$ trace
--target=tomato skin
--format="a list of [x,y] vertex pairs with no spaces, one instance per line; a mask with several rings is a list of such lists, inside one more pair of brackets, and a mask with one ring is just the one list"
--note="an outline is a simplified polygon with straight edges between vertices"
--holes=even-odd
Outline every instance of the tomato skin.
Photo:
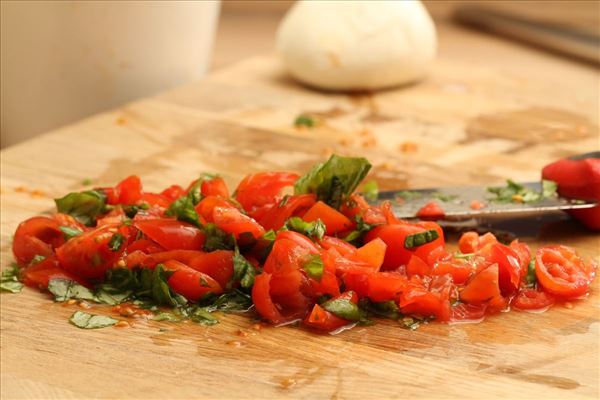
[[380,302],[393,300],[394,301],[398,300],[408,284],[408,280],[404,275],[393,272],[381,272],[368,275],[367,284],[367,297],[376,302]]
[[118,203],[128,205],[135,204],[139,202],[142,198],[143,193],[141,179],[137,176],[133,175],[128,177],[123,180],[115,187],[115,191],[118,195]]
[[271,229],[276,230],[280,229],[291,216],[300,216],[304,215],[305,211],[312,207],[316,201],[316,195],[312,194],[303,194],[301,195],[297,195],[289,196],[284,205],[276,204],[272,204],[267,206],[259,212],[251,215],[258,220],[263,227],[267,230]]
[[425,219],[432,219],[430,220],[442,219],[446,216],[442,208],[436,202],[432,201],[426,204],[421,208],[418,211],[416,215],[418,218]]
[[553,297],[547,293],[539,290],[531,289],[524,289],[519,292],[519,294],[513,298],[511,305],[515,308],[520,310],[531,311],[539,311],[544,310],[553,305],[555,301]]
[[293,185],[300,175],[294,173],[282,172],[263,172],[255,174],[247,175],[239,184],[235,192],[235,198],[242,206],[246,211],[251,212],[257,208],[267,205],[278,203],[281,198],[280,193],[284,187]]
[[214,222],[213,217],[213,212],[216,207],[227,208],[236,208],[229,200],[223,197],[219,196],[207,196],[200,201],[195,207],[195,210],[199,216],[203,217],[207,222]]
[[499,285],[498,268],[498,264],[492,264],[481,271],[474,276],[472,278],[460,293],[460,300],[466,303],[476,305],[481,305],[490,301],[490,305],[499,309],[503,308],[503,300],[501,296]]
[[565,300],[578,298],[586,294],[589,290],[589,286],[595,275],[596,265],[592,263],[586,265],[574,250],[566,246],[556,245],[539,248],[537,252],[535,261],[536,275],[539,285],[547,292],[557,297]]
[[204,180],[201,184],[201,194],[204,196],[221,196],[226,198],[229,197],[229,192],[226,184],[223,178],[219,177],[214,178],[209,180]]
[[180,197],[186,194],[186,192],[184,188],[179,185],[172,185],[167,188],[163,190],[160,194],[168,199],[172,202],[176,200]]
[[460,252],[464,254],[469,254],[474,253],[478,250],[479,237],[478,233],[473,231],[469,231],[464,233],[459,240],[459,248]]
[[406,267],[406,273],[410,276],[415,275],[419,275],[423,276],[431,274],[433,268],[424,261],[419,257],[413,254],[410,258],[408,263]]
[[516,239],[511,242],[509,246],[516,254],[518,258],[520,266],[520,271],[521,281],[527,275],[528,269],[531,259],[531,252],[529,247],[527,244],[520,242]]
[[166,271],[174,271],[168,280],[169,286],[177,293],[182,295],[187,299],[191,301],[197,301],[207,294],[212,293],[219,294],[224,291],[217,281],[208,275],[195,270],[180,262],[175,260],[169,260],[163,263]]
[[280,273],[301,268],[307,260],[307,255],[312,254],[319,254],[319,251],[309,239],[298,233],[289,231],[285,231],[278,233],[272,249],[263,266],[264,271],[270,273]]
[[77,282],[85,286],[89,286],[89,284],[80,278],[60,268],[57,260],[55,256],[51,256],[38,263],[25,268],[22,273],[23,281],[24,284],[30,287],[40,289],[47,289],[50,280],[57,279],[63,279]]
[[157,206],[163,208],[168,208],[172,201],[167,197],[160,194],[144,192],[140,199],[141,202],[146,203],[151,206]]
[[323,274],[319,282],[313,279],[310,279],[310,284],[311,282],[313,292],[316,297],[324,295],[328,295],[332,297],[336,297],[340,294],[338,277],[337,279],[335,273],[327,270],[324,270]]
[[521,279],[521,265],[517,253],[507,246],[498,243],[491,245],[490,252],[490,256],[488,259],[490,262],[498,264],[499,282],[500,291],[503,296],[508,296],[514,294],[519,287]]
[[341,239],[334,237],[328,236],[324,236],[319,242],[320,246],[325,249],[329,249],[334,248],[340,255],[345,256],[351,253],[356,251],[356,247],[349,243]]
[[351,195],[348,201],[341,206],[340,211],[350,219],[355,219],[357,216],[362,218],[365,223],[372,225],[380,225],[388,223],[386,217],[380,207],[372,206],[360,195],[355,193]]
[[179,249],[188,250],[200,250],[204,244],[205,236],[199,229],[192,225],[184,222],[172,219],[149,219],[134,221],[134,226],[158,244],[168,250],[175,250]]
[[304,215],[302,218],[306,221],[312,222],[319,219],[326,225],[326,234],[331,235],[346,230],[351,229],[353,225],[352,221],[343,214],[321,201],[317,201]]
[[466,261],[462,260],[441,260],[436,263],[433,269],[431,274],[436,276],[445,275],[447,274],[451,276],[454,283],[457,284],[464,284],[469,278],[472,272],[472,268]]
[[14,256],[20,266],[24,266],[30,263],[33,258],[37,255],[48,257],[54,255],[54,248],[58,247],[64,243],[64,233],[59,229],[60,225],[55,219],[46,217],[33,217],[20,223],[15,233],[12,247]]
[[277,324],[285,322],[286,320],[277,308],[271,298],[270,291],[270,284],[272,275],[268,273],[263,273],[256,276],[252,290],[252,300],[259,315],[273,324]]
[[352,323],[344,319],[343,319],[328,311],[327,311],[317,304],[315,304],[310,314],[304,319],[303,324],[311,328],[325,332],[330,332]]
[[376,273],[381,267],[385,258],[387,245],[381,238],[375,238],[353,252],[346,255],[347,259],[361,262],[367,265]]
[[401,311],[406,314],[415,314],[423,316],[434,316],[440,321],[444,322],[450,320],[450,304],[449,297],[452,286],[452,282],[450,276],[440,276],[434,278],[428,283],[422,279],[414,276],[408,283],[401,294],[399,304]]
[[[66,271],[86,279],[98,279],[103,277],[107,269],[111,268],[123,253],[126,247],[130,233],[128,227],[122,227],[119,225],[104,225],[93,230],[85,232],[80,235],[73,237],[64,244],[56,249],[56,254],[61,267],[65,269]],[[116,251],[112,251],[108,245],[114,234],[121,233],[124,237],[124,244]]]
[[224,231],[234,235],[237,240],[242,233],[250,233],[256,240],[266,232],[260,224],[250,217],[243,214],[236,208],[214,207],[212,214],[212,218],[215,224]]

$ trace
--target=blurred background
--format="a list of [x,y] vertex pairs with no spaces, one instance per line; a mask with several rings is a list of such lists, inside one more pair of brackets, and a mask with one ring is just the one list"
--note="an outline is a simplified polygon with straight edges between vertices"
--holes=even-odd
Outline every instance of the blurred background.
[[[116,2],[75,2],[1,1],[1,112],[0,143],[2,147],[10,146],[33,136],[138,98],[151,95],[200,78],[207,73],[254,55],[274,52],[275,38],[278,25],[294,1],[280,1]],[[551,51],[559,57],[597,67],[600,32],[600,2],[594,1],[423,1],[436,24],[439,54],[452,53],[453,57],[468,61],[478,62],[488,56],[485,51],[471,52],[469,39],[454,40],[467,30],[477,29],[530,47],[536,51]],[[512,60],[494,60],[508,63]]]

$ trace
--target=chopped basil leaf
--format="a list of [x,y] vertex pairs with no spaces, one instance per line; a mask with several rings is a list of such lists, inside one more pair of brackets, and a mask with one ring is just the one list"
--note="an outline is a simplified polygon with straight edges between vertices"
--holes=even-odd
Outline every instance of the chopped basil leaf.
[[281,208],[285,206],[289,200],[291,196],[289,195],[285,195],[279,203],[278,206],[278,208]]
[[0,280],[0,290],[3,291],[13,293],[18,293],[22,291],[23,285],[19,280],[20,276],[20,269],[16,264],[12,264],[11,266],[3,271],[2,272]]
[[252,308],[253,304],[251,296],[235,288],[232,292],[222,294],[215,298],[211,299],[211,303],[203,302],[202,303],[209,312],[217,311],[228,312],[247,312]]
[[173,312],[158,312],[160,313],[154,315],[150,320],[159,321],[179,322],[183,319],[182,318],[181,316],[176,314]]
[[230,281],[227,285],[227,289],[229,290],[233,287],[234,283],[239,282],[241,287],[247,289],[252,287],[254,282],[255,270],[254,266],[241,254],[237,245],[236,245],[234,249],[233,262],[233,273],[232,277]]
[[262,235],[261,239],[268,241],[274,241],[276,237],[276,234],[274,230],[272,229],[269,230]]
[[365,313],[355,304],[351,301],[347,299],[341,298],[329,300],[322,304],[323,308],[339,317],[349,321],[359,321],[365,319]]
[[310,115],[304,114],[299,114],[294,121],[294,126],[297,127],[306,127],[311,128],[315,126],[316,126],[316,120],[312,117]]
[[108,244],[109,249],[114,252],[119,251],[124,242],[125,238],[121,233],[118,232],[114,234],[113,235]]
[[87,186],[87,185],[91,185],[93,183],[92,179],[88,178],[84,178],[81,182],[81,184]]
[[423,193],[415,191],[401,191],[397,192],[395,197],[400,199],[403,200],[410,200],[420,198],[423,196]]
[[190,223],[200,227],[200,223],[198,215],[194,207],[195,205],[191,197],[186,194],[175,201],[170,205],[168,209],[165,213],[165,215],[170,216],[175,216],[178,220]]
[[320,219],[310,222],[305,221],[298,217],[290,217],[286,222],[284,226],[286,229],[300,233],[315,240],[319,240],[323,238],[326,228],[322,221]]
[[526,286],[530,288],[535,288],[537,284],[537,280],[535,264],[535,260],[533,259],[529,262],[527,273],[525,277]]
[[194,322],[199,324],[208,326],[217,324],[219,322],[218,319],[211,315],[211,313],[204,308],[198,307],[194,307],[192,310],[188,311],[188,318]]
[[46,258],[46,257],[41,255],[37,255],[35,256],[34,256],[29,265],[34,265],[39,263],[45,260]]
[[208,223],[202,227],[202,230],[205,235],[204,251],[211,252],[217,250],[230,250],[234,248],[235,241],[232,235],[225,232],[212,223]]
[[324,266],[322,258],[319,254],[311,254],[309,260],[305,263],[303,267],[308,276],[320,282],[323,272]]
[[353,192],[370,170],[371,164],[364,158],[353,158],[333,155],[324,163],[318,164],[307,173],[298,179],[295,184],[295,194],[315,193],[318,199],[323,201],[333,207],[338,209],[345,197],[349,196]]
[[434,192],[431,196],[434,198],[439,200],[443,202],[451,202],[459,198],[458,197],[457,195],[447,194],[439,192]]
[[74,325],[82,329],[95,329],[108,327],[114,325],[119,321],[113,318],[107,316],[90,314],[80,311],[76,311],[71,317],[69,321]]
[[97,301],[96,297],[91,290],[73,281],[65,279],[51,279],[48,284],[48,291],[54,295],[55,301],[62,302],[73,298],[74,299]]
[[364,235],[375,227],[375,225],[367,224],[360,215],[355,216],[356,225],[356,229],[348,234],[343,240],[352,243],[356,244],[360,244],[361,241]]
[[394,301],[378,302],[373,302],[366,298],[364,298],[359,301],[359,306],[363,309],[372,314],[377,316],[394,320],[397,320],[403,317],[403,315],[400,311],[397,305]]
[[140,203],[142,204],[130,205],[122,205],[122,208],[124,212],[128,218],[134,218],[137,213],[141,210],[148,210],[151,206],[147,203]]
[[63,197],[55,200],[58,212],[68,214],[70,215],[86,226],[91,226],[95,225],[96,217],[105,211],[106,201],[106,196],[103,192],[96,190],[91,190],[87,191],[70,193]]
[[411,249],[425,244],[433,241],[439,238],[438,232],[434,229],[428,230],[414,234],[406,236],[404,243],[404,249]]
[[474,253],[464,253],[456,252],[458,253],[454,253],[453,258],[460,259],[467,259],[467,260],[471,258],[476,254]]
[[81,230],[67,226],[60,226],[59,228],[63,233],[66,241],[67,240],[68,240],[83,233]]
[[363,185],[361,191],[365,198],[370,201],[376,201],[378,197],[379,190],[377,182],[373,180],[371,180]]
[[416,330],[420,325],[423,320],[417,319],[419,318],[409,317],[404,317],[400,319],[399,320],[400,324],[403,328],[411,330]]
[[538,192],[513,181],[509,179],[506,186],[502,187],[491,187],[487,188],[488,191],[496,196],[490,199],[490,200],[503,203],[508,203],[512,202],[521,203],[529,203],[539,201],[543,199],[556,196],[557,185],[554,181],[542,180],[542,191]]
[[171,272],[165,271],[163,264],[158,264],[152,272],[152,277],[150,285],[153,299],[157,302],[158,305],[165,305],[176,306],[180,303],[175,299],[167,282]]

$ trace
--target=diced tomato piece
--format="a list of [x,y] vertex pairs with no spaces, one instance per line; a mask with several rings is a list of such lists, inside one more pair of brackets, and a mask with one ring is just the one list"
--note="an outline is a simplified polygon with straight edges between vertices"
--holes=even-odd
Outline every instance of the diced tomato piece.
[[433,220],[442,219],[445,217],[445,213],[443,209],[442,209],[440,205],[433,201],[429,202],[419,209],[416,215],[418,218],[425,219],[429,219]]
[[324,236],[319,242],[320,246],[325,249],[329,249],[334,248],[340,255],[345,256],[351,253],[356,251],[356,247],[349,243],[341,239],[334,237],[328,236]]
[[583,296],[588,292],[590,284],[594,277],[597,267],[595,263],[591,262],[586,265],[576,252],[572,249],[566,246],[547,246],[537,250],[535,263],[536,275],[539,283],[545,291],[561,299],[574,299]]
[[500,290],[503,296],[508,296],[514,294],[520,286],[521,274],[521,268],[519,259],[517,253],[513,251],[510,247],[498,243],[491,245],[491,253],[488,259],[490,262],[498,264],[499,278],[499,284]]
[[533,311],[542,311],[548,308],[553,305],[555,301],[553,296],[543,291],[538,290],[534,289],[522,289],[518,295],[514,297],[511,304],[515,308],[520,310]]
[[371,267],[374,272],[378,271],[383,263],[385,257],[387,245],[384,241],[379,238],[374,239],[346,256],[349,260],[353,260],[365,263]]
[[259,214],[255,213],[251,215],[257,219],[263,227],[267,230],[271,229],[276,230],[280,229],[288,219],[294,216],[301,216],[316,203],[316,195],[312,194],[301,194],[287,197],[287,200],[279,203],[266,206]]
[[17,261],[20,266],[24,266],[30,263],[36,255],[47,257],[53,256],[55,248],[65,243],[64,234],[60,229],[60,225],[54,218],[42,217],[34,217],[24,221],[18,226],[13,239],[13,252]]
[[299,176],[295,173],[281,172],[263,172],[246,176],[239,184],[235,192],[236,199],[242,206],[245,210],[250,212],[262,206],[278,203],[281,199],[281,190],[285,187],[293,185]]
[[326,225],[326,234],[331,235],[352,228],[353,224],[352,221],[340,212],[321,201],[317,201],[304,215],[302,218],[306,221],[314,221],[319,219]]
[[22,273],[23,280],[24,284],[30,287],[41,289],[47,289],[50,280],[57,279],[63,279],[77,282],[85,286],[89,286],[89,284],[79,277],[68,272],[59,267],[58,262],[55,256],[50,256],[38,263],[25,268]]
[[326,332],[330,332],[343,327],[351,323],[350,322],[339,317],[332,313],[327,311],[317,304],[315,304],[310,314],[305,318],[304,323],[307,326],[311,328]]
[[469,278],[474,269],[464,260],[455,260],[442,260],[437,262],[432,272],[432,275],[445,275],[447,274],[451,276],[454,283],[457,284],[464,284]]
[[123,180],[115,187],[115,191],[118,195],[118,203],[128,205],[135,204],[139,202],[142,198],[143,193],[141,179],[137,176],[133,175],[128,177]]
[[502,303],[502,299],[499,286],[498,268],[498,264],[493,264],[476,274],[468,283],[460,293],[460,299],[464,302],[475,305],[478,305],[489,302],[497,306]]
[[184,188],[179,185],[172,185],[167,188],[163,190],[160,194],[164,196],[170,200],[171,202],[176,200],[182,196],[186,194],[186,192]]
[[394,300],[394,301],[398,299],[407,286],[408,280],[404,275],[393,272],[381,272],[368,275],[368,283],[367,296],[372,300],[376,302],[380,302]]
[[431,275],[432,267],[430,266],[419,257],[413,254],[410,258],[408,263],[406,267],[406,272],[409,276],[416,275],[422,275],[420,276]]
[[175,250],[179,249],[188,250],[200,250],[204,244],[205,238],[204,233],[194,226],[188,223],[172,219],[150,219],[148,220],[139,220],[134,222],[134,226],[154,241],[163,247],[168,250]]
[[528,269],[531,259],[531,252],[529,247],[527,244],[520,242],[517,238],[511,242],[509,246],[516,254],[519,260],[521,281],[527,274]]
[[225,198],[229,197],[229,192],[226,184],[222,177],[216,177],[209,180],[203,180],[201,187],[201,194],[204,196],[220,196]]
[[266,232],[260,224],[250,217],[243,214],[236,208],[226,208],[216,206],[213,210],[212,218],[215,224],[221,229],[226,232],[234,235],[237,240],[242,233],[250,233],[256,240]]
[[209,293],[221,294],[224,291],[217,281],[208,275],[194,269],[176,260],[169,260],[163,263],[166,271],[174,271],[168,280],[169,286],[177,293],[182,295],[190,301],[197,301]]

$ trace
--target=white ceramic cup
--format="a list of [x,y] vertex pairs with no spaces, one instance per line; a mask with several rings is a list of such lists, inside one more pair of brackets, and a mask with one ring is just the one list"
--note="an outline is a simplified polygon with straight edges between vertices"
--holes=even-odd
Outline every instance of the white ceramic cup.
[[3,1],[1,5],[1,143],[4,147],[58,126],[140,97],[146,96],[201,77],[208,68],[219,11],[219,1]]

